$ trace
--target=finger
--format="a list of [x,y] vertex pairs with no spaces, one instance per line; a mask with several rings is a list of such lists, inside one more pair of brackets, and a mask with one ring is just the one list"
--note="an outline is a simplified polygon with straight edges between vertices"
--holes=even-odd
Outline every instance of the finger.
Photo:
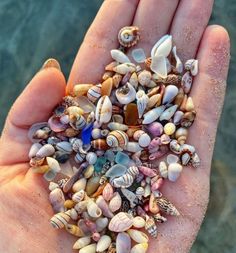
[[111,49],[117,48],[118,44],[117,35],[120,29],[124,26],[130,25],[132,23],[133,19],[139,0],[125,0],[127,1],[119,0],[106,0],[103,4],[89,30],[88,31],[76,57],[69,77],[67,89],[70,92],[76,83],[92,83],[96,82],[100,79],[102,74],[104,70],[104,66],[108,63],[111,57],[110,52]]
[[44,69],[37,73],[16,101],[12,107],[6,120],[6,122],[1,139],[0,144],[1,151],[0,154],[0,160],[2,164],[10,164],[18,162],[24,162],[28,160],[28,150],[31,144],[28,139],[27,134],[29,127],[33,124],[37,122],[47,121],[47,120],[53,109],[61,100],[65,93],[65,80],[63,75],[58,68],[44,66]]
[[[202,158],[204,170],[209,174],[210,170],[210,166],[213,150],[218,122],[219,120],[223,104],[230,57],[230,42],[228,33],[223,27],[215,25],[213,26],[209,26],[204,33],[197,56],[199,60],[199,72],[194,81],[191,93],[194,101],[197,113],[197,118],[191,129],[191,133],[189,142],[196,146]],[[199,141],[195,136],[199,136],[203,141]]]
[[184,61],[191,58],[194,58],[197,52],[198,47],[203,33],[208,23],[212,10],[214,0],[196,0],[192,1],[186,0],[182,0],[179,5],[178,9],[176,12],[171,28],[171,32],[169,32],[173,35],[174,43],[176,44],[180,58]]
[[135,16],[133,24],[137,26],[141,29],[141,33],[142,35],[140,41],[138,45],[139,48],[144,48],[145,52],[150,54],[150,50],[158,39],[159,39],[168,32],[174,14],[178,5],[179,0],[146,0],[144,1],[140,1]]

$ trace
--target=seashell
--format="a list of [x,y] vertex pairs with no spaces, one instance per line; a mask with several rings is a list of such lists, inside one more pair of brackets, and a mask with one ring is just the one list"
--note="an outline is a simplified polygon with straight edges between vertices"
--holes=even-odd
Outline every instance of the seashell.
[[137,188],[135,193],[137,197],[141,200],[144,195],[145,191],[143,187],[139,187]]
[[117,177],[121,176],[125,174],[127,170],[127,167],[124,166],[120,164],[116,164],[112,166],[105,174],[106,177],[111,177],[109,178]]
[[[64,207],[68,209],[71,209],[71,218],[74,219],[74,216],[73,218],[74,214],[73,212],[72,214],[72,209],[74,213],[74,211],[77,213],[77,212],[73,207],[75,206],[75,202],[71,200],[70,201],[69,199],[64,202]],[[76,221],[78,218],[75,219]]]
[[122,147],[125,148],[123,149],[129,152],[135,153],[141,151],[142,149],[137,142],[128,142],[126,146]]
[[87,205],[88,201],[86,200],[82,200],[84,201],[81,201],[74,206],[74,207],[78,214],[81,214],[82,213],[87,209]]
[[177,216],[181,215],[180,214],[174,205],[167,199],[163,197],[159,198],[156,199],[156,200],[159,207],[161,211],[169,215]]
[[91,243],[91,237],[89,236],[84,236],[86,237],[82,237],[77,240],[73,246],[73,249],[78,250],[82,248],[83,248]]
[[87,93],[87,96],[90,101],[94,103],[96,101],[101,97],[101,84],[97,84],[99,85],[95,85],[90,88]]
[[36,123],[32,125],[28,131],[28,137],[29,139],[32,143],[39,142],[43,139],[47,139],[51,130],[47,122],[39,122],[41,123]]
[[111,94],[111,93],[113,86],[113,80],[110,76],[109,78],[102,82],[101,91],[101,96],[105,96],[103,95],[110,96]]
[[124,212],[120,212],[114,216],[111,220],[108,226],[109,230],[115,232],[123,232],[128,230],[133,224],[133,217],[129,214]]
[[97,160],[97,156],[96,153],[92,152],[88,152],[90,153],[87,153],[86,158],[87,162],[91,165],[95,164]]
[[130,187],[133,183],[134,179],[130,174],[123,174],[125,175],[115,178],[111,179],[110,182],[113,187],[118,188],[126,188]]
[[78,152],[75,157],[75,161],[78,163],[79,163],[83,162],[86,156],[86,152]]
[[166,35],[156,42],[156,43],[153,47],[151,51],[151,57],[158,56],[162,56],[166,57],[170,54],[172,47],[172,36],[170,35]]
[[182,165],[186,165],[190,162],[191,156],[190,157],[189,153],[185,153],[181,155],[181,163]]
[[[68,114],[67,117],[69,114],[69,120],[76,118],[79,116],[83,115],[84,112],[83,109],[79,108],[81,107],[75,106],[71,106],[66,109],[66,113]],[[60,120],[61,122],[61,117]]]
[[196,76],[198,73],[198,60],[192,59],[188,60],[185,64],[185,68],[188,72],[189,70],[193,76]]
[[48,165],[50,169],[51,170],[55,172],[60,172],[61,170],[60,166],[57,160],[51,157],[47,157],[46,160]]
[[110,201],[112,198],[114,192],[112,186],[108,183],[107,183],[103,190],[102,194],[104,199],[107,201]]
[[131,253],[146,253],[146,252],[148,248],[148,243],[140,243],[142,244],[137,244],[134,246],[132,248],[130,252]]
[[69,154],[73,152],[73,149],[71,143],[70,143],[66,141],[63,141],[56,144],[56,149],[59,151],[64,151],[62,152],[67,153]]
[[120,88],[119,87],[116,91],[116,97],[120,104],[128,104],[135,100],[136,96],[136,92],[133,86],[129,83],[126,84]]
[[163,161],[161,161],[159,165],[159,170],[160,174],[163,178],[167,178],[168,176],[168,171],[166,163]]
[[108,128],[111,130],[119,130],[124,131],[128,130],[128,126],[127,125],[115,122],[111,122],[108,124]]
[[159,213],[155,215],[153,215],[154,220],[159,223],[163,223],[167,221],[168,220],[164,217],[160,215],[160,213]]
[[106,140],[107,143],[109,147],[122,147],[126,145],[127,145],[129,139],[128,138],[127,134],[124,132],[119,130],[115,130],[115,131],[110,132],[107,137]]
[[137,243],[147,243],[149,240],[148,236],[144,233],[141,231],[134,229],[131,229],[127,230],[127,232],[131,238],[133,240]]
[[63,212],[58,213],[53,216],[50,220],[51,225],[55,228],[57,229],[62,228],[67,225],[69,221],[71,218],[70,213],[70,209],[69,211]]
[[168,170],[168,179],[173,182],[175,182],[177,180],[181,173],[183,168],[182,165],[181,165],[177,163],[171,163],[170,165],[169,163]]
[[176,86],[172,85],[167,85],[169,86],[166,86],[163,97],[163,99],[162,103],[164,104],[168,104],[172,102],[178,93],[178,88]]
[[127,173],[131,175],[132,177],[136,177],[139,173],[139,169],[135,166],[131,166],[127,169]]
[[85,196],[85,191],[82,189],[80,190],[74,194],[73,193],[72,200],[77,203],[83,200]]
[[127,233],[123,232],[122,233],[118,233],[118,234],[116,238],[116,253],[130,253],[131,247],[131,239],[129,235]]
[[111,199],[109,203],[109,208],[113,213],[120,209],[122,202],[122,200],[120,194],[117,192],[115,192],[113,197]]
[[184,114],[182,111],[176,111],[174,115],[173,122],[175,125],[179,125]]
[[157,177],[153,177],[151,183],[151,188],[152,192],[156,191],[160,189],[164,182],[162,177],[156,176]]
[[157,174],[156,170],[154,170],[150,168],[143,166],[139,166],[138,168],[140,172],[146,176],[151,177],[153,177],[157,175]]
[[104,216],[110,218],[112,218],[114,216],[110,209],[109,208],[107,203],[104,199],[103,196],[99,196],[96,200],[96,203],[100,209],[101,209]]
[[143,228],[145,225],[145,221],[142,217],[138,216],[136,216],[135,218],[134,216],[133,223],[133,227],[138,228]]
[[177,56],[176,46],[174,46],[172,50],[172,52],[174,56],[176,64],[175,63],[175,68],[178,73],[182,73],[183,71],[183,64],[180,59],[178,55]]
[[133,135],[133,139],[137,141],[138,141],[142,134],[143,135],[145,132],[142,130],[136,130]]
[[194,111],[194,105],[193,101],[191,97],[188,97],[186,102],[185,109],[188,113],[189,112]]
[[38,143],[33,143],[33,144],[30,149],[29,154],[30,155],[28,155],[30,159],[36,156],[37,152],[42,148],[42,144]]
[[100,124],[109,122],[111,118],[112,114],[112,105],[110,100],[108,96],[102,96],[98,101],[95,114],[96,119]]
[[139,49],[133,49],[131,53],[131,54],[133,58],[137,63],[141,63],[145,62],[146,56],[144,50],[141,48],[137,48]]
[[188,129],[183,127],[182,127],[178,129],[177,129],[175,133],[175,137],[180,145],[186,144],[185,143],[188,136]]
[[125,26],[127,27],[123,27],[119,32],[118,36],[118,40],[121,45],[125,47],[131,47],[137,44],[140,38],[140,34],[139,29],[137,26]]
[[153,214],[157,214],[160,210],[156,202],[156,201],[155,197],[153,193],[151,193],[149,201],[149,211]]
[[167,61],[166,57],[162,56],[154,56],[152,59],[151,66],[150,64],[150,69],[156,74],[158,78],[166,78],[168,73],[167,66]]
[[144,189],[144,193],[143,197],[146,198],[149,196],[150,196],[151,192],[151,188],[149,184],[147,184]]
[[69,192],[75,182],[80,178],[81,172],[83,168],[82,166],[73,174],[75,175],[73,175],[64,183],[63,184],[63,192],[65,193]]
[[[119,63],[115,61],[112,61],[112,62],[105,66],[105,70],[106,70],[105,74],[108,73],[113,73],[113,68],[118,65],[119,65]],[[108,78],[103,78],[103,80],[107,79]]]
[[94,112],[96,108],[95,107],[95,106],[88,98],[84,96],[79,96],[81,97],[78,97],[76,101],[78,105],[78,107],[79,107],[83,110],[85,114],[87,113]]
[[160,106],[161,102],[161,98],[162,98],[161,94],[155,94],[153,95],[149,98],[149,100],[147,106],[147,108],[151,109],[152,108],[156,106]]
[[129,80],[129,83],[135,88],[133,89],[137,89],[138,85],[138,77],[136,72],[133,72]]
[[166,124],[165,123],[164,129],[164,133],[169,136],[173,134],[174,134],[175,130],[176,130],[176,126],[172,123],[171,122]]
[[106,140],[102,139],[96,139],[98,140],[93,140],[91,143],[92,147],[99,150],[107,150],[109,147],[107,144]]
[[182,154],[186,153],[190,154],[191,157],[195,152],[196,151],[194,146],[188,144],[184,144],[180,146],[180,153]]
[[[112,115],[113,124],[114,123],[116,123],[123,124],[124,120],[123,116],[118,114],[116,114]],[[116,129],[119,130],[121,129]]]
[[122,75],[117,73],[112,77],[113,81],[113,86],[116,88],[118,88],[122,79]]
[[76,182],[73,184],[72,189],[73,192],[79,192],[81,190],[85,190],[86,184],[87,184],[87,180],[84,178],[79,179],[77,182]]
[[196,168],[196,167],[200,166],[200,159],[197,153],[196,152],[191,156],[191,160],[190,161],[192,166]]
[[96,243],[92,243],[94,244],[90,244],[80,249],[79,253],[96,253],[96,247],[97,247]]
[[100,232],[106,228],[108,224],[109,220],[108,222],[108,218],[104,217],[106,218],[101,217],[97,219],[96,222],[96,227],[98,232]]
[[136,206],[138,201],[137,197],[132,191],[125,189],[121,189],[122,194],[126,197],[127,200],[129,200],[130,206],[132,208]]
[[157,107],[151,110],[144,114],[144,120],[141,122],[144,124],[149,124],[157,120],[165,109],[165,106],[160,106],[158,107]]
[[189,71],[188,71],[183,75],[181,83],[181,87],[182,87],[185,94],[188,94],[190,91],[192,86],[193,80],[192,76],[191,76]]
[[64,205],[65,199],[64,195],[61,189],[59,188],[58,188],[54,189],[54,190],[50,192],[49,197],[50,202],[54,211],[54,212],[58,213],[56,212],[61,212],[65,211],[64,209]]
[[169,154],[166,159],[168,164],[174,163],[178,163],[179,161],[179,157],[175,155],[171,154]]
[[80,229],[81,228],[73,224],[67,224],[65,227],[67,232],[68,232],[73,235],[78,237],[82,237],[84,236],[84,232]]
[[149,84],[151,80],[152,76],[151,72],[147,70],[144,70],[140,72],[138,76],[138,80],[141,85],[145,87],[149,87]]
[[121,51],[117,49],[113,49],[112,51],[111,49],[111,56],[116,62],[123,63],[130,63],[130,61],[126,54],[125,54]]
[[52,156],[55,152],[55,151],[54,147],[50,144],[46,144],[40,148],[36,154],[37,157],[41,157],[41,158],[49,156]]
[[90,197],[95,198],[100,195],[102,194],[103,190],[105,187],[107,183],[108,182],[106,182],[102,184],[100,184],[101,180],[101,178],[99,182],[100,185],[96,191],[96,192]]
[[87,179],[91,178],[92,174],[93,176],[94,170],[94,166],[93,165],[89,165],[83,172],[84,177]]
[[149,98],[145,93],[143,90],[139,90],[136,94],[137,103],[137,107],[139,116],[139,118],[141,118],[147,106],[149,99]]
[[122,75],[126,75],[128,73],[133,73],[136,69],[136,68],[135,64],[131,63],[124,63],[122,64],[121,64],[113,68],[113,71],[117,73]]
[[102,215],[102,211],[97,205],[94,201],[90,200],[91,201],[88,201],[87,207],[87,211],[90,217],[91,216],[93,218],[98,218]]
[[94,128],[91,133],[93,139],[97,139],[101,138],[101,129],[97,128]]
[[161,121],[166,120],[170,120],[175,113],[178,107],[177,105],[174,105],[170,107],[165,110],[161,115],[159,119]]
[[94,176],[96,177],[91,177],[87,182],[87,184],[85,190],[85,191],[87,194],[89,196],[96,192],[96,191],[100,185],[100,177],[98,176]]
[[148,147],[151,141],[151,140],[150,136],[146,133],[145,133],[141,135],[138,141],[138,142],[141,148],[142,147]]
[[59,185],[58,184],[54,182],[50,182],[49,185],[48,189],[51,191],[55,190],[55,189],[59,188]]
[[[48,165],[40,165],[42,166],[38,165],[33,165],[37,167],[33,167],[31,168],[34,173],[38,173],[42,174],[47,173],[50,169]],[[30,162],[31,164],[32,166],[32,161]]]
[[102,252],[106,251],[109,247],[112,241],[110,236],[106,235],[103,235],[99,240],[97,244],[96,252]]
[[81,96],[83,96],[87,94],[88,90],[92,87],[93,87],[93,84],[78,84],[74,86],[73,90],[73,94],[78,97]]
[[157,232],[158,234],[157,227],[153,218],[151,217],[146,216],[146,221],[145,228],[150,235],[155,238],[157,237]]

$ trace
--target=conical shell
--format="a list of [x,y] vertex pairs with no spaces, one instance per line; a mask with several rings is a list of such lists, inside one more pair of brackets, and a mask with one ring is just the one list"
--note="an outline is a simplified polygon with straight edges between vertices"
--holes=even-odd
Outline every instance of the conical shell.
[[111,50],[111,55],[114,60],[120,63],[130,63],[130,61],[128,57],[121,51],[116,49],[112,49],[114,50]]
[[116,188],[126,188],[130,187],[133,183],[134,179],[130,174],[125,174],[125,175],[115,178],[110,181],[111,185],[115,187]]
[[97,232],[100,232],[107,227],[109,221],[108,218],[104,217],[106,218],[101,218],[103,217],[99,218],[96,220],[96,224]]
[[37,152],[42,148],[42,144],[38,143],[34,143],[31,147],[29,153],[29,155],[28,155],[30,159],[36,156]]
[[88,201],[87,207],[87,211],[90,217],[91,216],[93,218],[98,218],[102,215],[102,211],[101,210],[94,201],[90,200],[91,201]]
[[163,197],[159,198],[157,198],[157,203],[162,212],[167,213],[165,214],[176,216],[180,215],[178,211],[174,205],[167,199]]
[[190,76],[190,72],[187,71],[183,76],[182,79],[181,85],[185,93],[188,94],[190,92],[192,85],[193,79],[191,75]]
[[110,209],[109,208],[107,203],[102,196],[99,196],[96,201],[96,203],[102,211],[102,212],[105,217],[112,218],[114,216]]
[[116,238],[116,253],[130,253],[131,247],[131,239],[129,235],[127,233],[123,232],[122,233],[118,233],[117,237]]
[[120,209],[120,208],[122,204],[122,200],[120,194],[117,192],[115,192],[113,197],[112,198],[109,203],[109,208],[113,213]]
[[164,111],[161,115],[159,119],[160,121],[167,120],[167,121],[170,120],[175,113],[178,107],[177,105],[174,105],[170,107]]
[[66,230],[66,231],[75,236],[80,237],[84,236],[84,232],[82,231],[80,227],[73,224],[68,224],[65,226]]
[[73,246],[73,249],[78,249],[76,250],[83,248],[91,243],[91,238],[90,236],[86,236],[86,237],[79,238],[75,243]]
[[79,192],[81,190],[85,190],[86,185],[87,181],[86,178],[82,178],[80,179],[74,184],[72,188],[73,192]]
[[144,114],[144,119],[142,123],[145,124],[149,124],[157,120],[165,109],[165,106],[159,106],[161,107],[157,107],[151,110]]
[[131,238],[132,239],[137,243],[147,243],[149,240],[148,236],[144,233],[138,230],[134,229],[131,229],[127,230],[127,232]]
[[53,208],[54,212],[61,212],[65,211],[64,209],[64,205],[65,199],[64,195],[61,189],[59,188],[58,188],[54,189],[54,190],[50,192],[49,197],[50,202]]
[[104,81],[103,81],[101,89],[101,94],[102,96],[107,95],[105,96],[110,96],[113,86],[113,80],[110,76],[109,78]]
[[88,91],[92,86],[93,88],[93,84],[78,84],[74,86],[73,91],[74,95],[77,96],[77,97],[86,95]]
[[178,88],[176,86],[172,85],[168,85],[165,89],[162,103],[164,104],[168,104],[172,102],[178,93]]
[[96,253],[96,247],[97,247],[96,243],[92,244],[91,244],[84,247],[80,249],[79,253]]
[[136,66],[132,63],[124,63],[122,64],[121,64],[113,68],[113,71],[119,74],[124,75],[128,73],[132,73],[136,70]]
[[108,183],[107,183],[103,190],[102,194],[104,199],[107,201],[110,201],[113,195],[114,191],[113,192],[113,187]]
[[161,161],[159,165],[159,170],[160,174],[163,178],[167,178],[168,176],[168,171],[167,166],[165,162],[166,161]]
[[145,228],[150,235],[155,238],[157,237],[157,231],[158,233],[157,228],[157,227],[155,223],[155,221],[152,217],[148,217],[147,215],[146,221]]
[[129,229],[133,224],[133,218],[130,214],[122,212],[120,212],[112,218],[110,222],[108,227],[110,231],[117,232],[123,232]]
[[111,236],[105,235],[103,235],[99,240],[97,243],[96,253],[97,252],[102,252],[106,251],[109,247],[112,241],[110,237]]
[[137,105],[138,110],[139,118],[141,118],[145,110],[146,110],[149,99],[149,98],[145,93],[143,90],[140,90],[136,93]]
[[40,148],[36,154],[37,157],[41,157],[44,158],[42,157],[52,156],[55,152],[55,151],[54,147],[50,144],[46,144]]
[[72,200],[77,203],[83,200],[85,196],[85,191],[82,189],[79,191],[74,194],[73,193]]
[[50,169],[51,170],[55,172],[56,172],[56,173],[61,171],[61,168],[57,160],[51,157],[47,157],[46,160],[48,165]]
[[146,252],[148,248],[148,243],[140,243],[142,244],[137,244],[134,246],[132,248],[130,252],[131,253],[146,253]]
[[185,69],[190,71],[193,76],[196,76],[198,73],[198,60],[192,59],[188,60],[185,64]]
[[71,211],[67,211],[65,212],[61,212],[54,215],[50,220],[51,225],[55,228],[60,229],[58,228],[62,228],[67,225],[70,219],[71,219],[70,212]]

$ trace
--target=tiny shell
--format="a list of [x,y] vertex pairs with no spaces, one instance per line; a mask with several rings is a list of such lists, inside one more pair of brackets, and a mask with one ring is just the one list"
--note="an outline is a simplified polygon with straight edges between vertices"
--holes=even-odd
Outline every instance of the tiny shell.
[[88,201],[87,207],[87,211],[89,215],[93,218],[98,218],[102,215],[102,211],[97,205],[94,201],[90,200],[91,201]]
[[136,72],[134,72],[131,76],[129,80],[129,82],[136,90],[138,86],[138,77]]
[[129,235],[127,233],[123,232],[122,233],[118,233],[118,234],[116,238],[116,253],[130,253],[131,247],[131,239]]
[[190,92],[192,85],[193,80],[192,76],[191,76],[189,71],[187,71],[183,76],[182,78],[181,85],[184,91],[184,93],[188,94]]
[[143,198],[141,197],[143,197],[145,192],[144,188],[140,186],[140,187],[137,188],[135,193],[138,198],[141,199]]
[[176,111],[173,118],[173,122],[175,125],[179,125],[184,114],[182,111]]
[[84,247],[80,249],[79,253],[96,253],[96,247],[97,247],[96,243],[92,244],[91,244]]
[[103,230],[107,227],[109,220],[108,222],[108,218],[104,217],[106,218],[101,217],[97,219],[96,222],[96,226],[97,232],[101,232]]
[[73,249],[80,249],[90,244],[91,240],[91,237],[89,236],[85,236],[87,237],[82,237],[77,240],[73,246]]
[[72,200],[77,203],[83,200],[85,195],[85,191],[83,190],[81,190],[79,191],[74,194],[73,193]]
[[145,221],[142,217],[138,216],[136,216],[135,218],[134,216],[133,223],[133,227],[138,228],[143,228],[145,225]]
[[115,178],[110,181],[111,185],[115,187],[116,188],[126,188],[130,187],[133,183],[134,179],[130,174],[125,174],[125,175]]
[[46,160],[48,165],[51,171],[52,170],[55,172],[60,172],[61,170],[61,168],[57,160],[51,157],[47,157]]
[[114,196],[112,198],[109,203],[109,208],[113,213],[120,209],[122,202],[122,200],[119,193],[117,192],[115,192]]
[[34,143],[31,147],[29,153],[29,155],[28,155],[30,159],[36,156],[37,152],[42,148],[42,144],[38,143]]
[[80,227],[77,226],[73,224],[67,224],[65,227],[67,232],[69,232],[69,233],[78,237],[80,237],[84,236],[84,234]]
[[183,153],[181,156],[181,164],[183,165],[187,165],[190,161],[191,157],[189,153]]
[[100,177],[98,176],[94,176],[96,177],[91,177],[88,181],[86,186],[85,191],[89,197],[91,195],[95,192],[96,192],[96,191],[100,185],[99,183],[100,181]]
[[119,130],[124,131],[128,130],[128,126],[127,125],[116,122],[111,122],[108,124],[108,128],[111,130]]
[[136,141],[138,141],[142,134],[143,135],[145,132],[142,130],[139,130],[135,131],[133,135],[133,139]]
[[61,212],[65,211],[64,209],[64,205],[65,199],[64,195],[61,189],[59,188],[58,188],[54,189],[54,190],[50,192],[49,197],[50,202],[53,208],[54,212]]
[[172,50],[173,54],[175,58],[176,66],[175,64],[175,69],[176,69],[178,73],[182,73],[183,71],[183,64],[180,59],[178,55],[177,56],[176,46],[174,46]]
[[149,124],[157,120],[165,109],[165,106],[159,106],[161,107],[157,107],[151,110],[144,114],[144,119],[142,123],[145,124]]
[[132,63],[125,63],[121,64],[113,68],[113,71],[119,74],[124,75],[130,72],[131,73],[132,73],[136,70],[136,66]]
[[101,97],[101,84],[97,84],[99,85],[96,85],[92,87],[88,90],[87,95],[88,99],[92,102],[94,102]]
[[163,99],[162,103],[164,104],[168,104],[172,102],[178,93],[178,88],[176,86],[172,85],[167,85],[169,86],[166,86],[163,97]]
[[49,156],[52,156],[55,152],[55,151],[54,147],[50,144],[46,144],[40,148],[36,154],[37,157],[41,157],[41,158]]
[[155,238],[157,237],[157,227],[153,218],[152,217],[148,217],[147,215],[146,220],[145,228],[150,235]]
[[170,136],[171,135],[175,132],[176,128],[176,126],[172,123],[171,122],[166,124],[165,123],[164,130],[165,134]]
[[76,181],[72,187],[73,192],[79,192],[81,190],[85,190],[86,185],[87,181],[85,178],[83,178],[79,179],[77,182]]
[[111,50],[111,55],[114,60],[120,63],[130,63],[130,61],[128,57],[121,51],[116,49],[112,49],[114,50]]
[[197,153],[195,152],[192,156],[190,161],[192,165],[192,166],[196,168],[196,167],[200,166],[200,162],[201,162],[199,157]]
[[86,179],[90,178],[93,174],[94,170],[94,166],[93,165],[89,165],[83,172],[83,174]]
[[147,127],[148,132],[154,137],[158,137],[162,135],[163,131],[163,127],[161,123],[157,122],[154,122],[149,125]]
[[106,141],[108,145],[108,146],[113,147],[122,147],[126,145],[127,145],[128,141],[128,137],[126,133],[122,131],[118,130],[117,130],[110,132],[107,137],[106,140]]
[[196,76],[198,73],[198,60],[192,59],[188,60],[185,64],[185,69],[190,71],[193,76]]
[[113,85],[115,88],[119,88],[117,87],[119,86],[122,79],[122,75],[117,73],[112,77],[113,81]]
[[167,66],[167,61],[166,57],[162,56],[154,56],[152,59],[152,61],[150,67],[153,72],[160,78],[166,78],[168,73]]
[[181,165],[177,163],[171,163],[170,165],[169,163],[168,170],[168,179],[173,182],[175,182],[177,180],[181,173],[183,168],[182,165]]
[[148,248],[148,243],[140,243],[142,244],[137,244],[134,246],[132,248],[130,252],[131,253],[146,253],[146,252]]
[[139,118],[141,118],[147,106],[149,99],[149,98],[145,93],[143,90],[139,90],[136,94],[137,106],[138,110]]
[[133,224],[133,217],[129,214],[124,212],[120,212],[112,218],[110,222],[108,227],[110,231],[117,232],[123,232],[129,229]]
[[69,154],[72,153],[73,150],[72,147],[71,143],[70,143],[66,141],[62,141],[64,142],[60,142],[56,144],[56,148],[58,151],[62,151]]
[[183,127],[180,128],[176,130],[178,131],[175,132],[175,136],[179,144],[182,145],[185,143],[188,136],[188,129]]
[[100,196],[96,199],[96,203],[102,211],[102,212],[105,217],[112,218],[114,216],[110,209],[109,208],[107,203],[102,196]]
[[146,133],[145,133],[141,135],[138,141],[138,142],[141,148],[142,147],[148,147],[151,141],[151,140],[150,136]]
[[161,121],[166,120],[170,120],[175,113],[178,107],[177,105],[174,105],[170,107],[165,110],[160,116],[159,120]]
[[136,26],[128,26],[124,27],[119,31],[118,38],[120,44],[125,47],[129,47],[133,46],[138,43],[139,39],[140,39],[140,35],[139,28]]
[[127,189],[121,189],[122,194],[127,198],[127,201],[128,199],[130,203],[130,207],[132,208],[136,206],[138,202],[137,196],[131,191]]
[[139,173],[139,169],[135,166],[130,166],[127,170],[127,174],[128,172],[131,176],[136,177]]
[[73,91],[74,95],[78,97],[78,96],[82,96],[87,94],[87,92],[92,86],[93,88],[93,84],[78,84],[74,86]]
[[119,87],[116,91],[116,97],[120,104],[128,104],[135,100],[136,96],[136,92],[133,86],[129,83],[126,84],[120,88]]
[[97,156],[96,153],[92,152],[88,152],[90,153],[87,153],[86,158],[87,162],[91,165],[95,164],[97,160]]
[[95,115],[96,119],[100,124],[109,122],[111,118],[112,114],[112,104],[108,96],[102,96],[99,100],[97,104],[96,111]]
[[153,47],[151,51],[151,57],[158,56],[162,56],[166,57],[170,54],[172,47],[172,36],[170,35],[166,35],[156,42],[156,43]]
[[147,243],[149,240],[148,236],[144,233],[141,231],[134,229],[131,229],[127,230],[127,232],[131,238],[132,239],[137,243]]
[[[43,139],[47,139],[49,135],[50,129],[47,122],[39,122],[41,123],[36,123],[32,125],[28,131],[28,137],[30,141],[34,143],[36,142],[40,142],[42,138]],[[66,128],[65,126],[64,130]]]
[[101,88],[101,94],[102,96],[107,95],[105,96],[110,96],[113,86],[113,80],[111,77],[109,78],[104,81],[103,82]]
[[171,154],[169,154],[166,158],[168,164],[174,163],[178,163],[179,161],[179,157],[175,155]]
[[93,140],[91,143],[92,147],[99,150],[106,150],[110,147],[107,145],[107,143],[105,139],[96,139],[98,140]]
[[185,109],[185,110],[189,112],[194,110],[194,106],[193,99],[190,97],[188,97],[186,102]]
[[141,167],[138,167],[140,172],[146,176],[151,177],[153,177],[157,175],[157,172],[154,170],[150,168],[143,166],[139,166]]
[[167,213],[165,214],[176,216],[180,215],[180,214],[174,205],[167,199],[163,197],[159,198],[157,198],[157,203],[162,212]]
[[55,228],[60,229],[58,228],[62,228],[67,225],[70,219],[71,219],[70,215],[70,211],[65,211],[67,212],[61,212],[54,215],[50,220],[51,225]]
[[96,253],[97,252],[102,252],[106,251],[109,247],[112,241],[110,237],[111,236],[105,235],[101,236],[101,237],[97,243]]
[[144,70],[140,72],[138,76],[138,80],[141,85],[145,87],[145,86],[148,87],[151,80],[152,76],[151,72],[146,70]]
[[107,201],[110,201],[112,197],[114,192],[112,186],[108,183],[107,183],[103,190],[102,194],[104,199]]

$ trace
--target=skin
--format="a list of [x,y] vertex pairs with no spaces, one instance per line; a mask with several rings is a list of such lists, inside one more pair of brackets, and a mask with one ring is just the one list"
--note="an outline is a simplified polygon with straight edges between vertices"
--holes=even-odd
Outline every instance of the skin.
[[[197,119],[191,128],[188,141],[195,146],[202,161],[199,169],[185,168],[179,180],[175,183],[166,182],[162,189],[163,194],[173,202],[181,213],[179,217],[168,217],[168,222],[159,226],[159,234],[157,240],[151,240],[149,252],[178,253],[184,253],[189,251],[201,225],[207,207],[209,194],[209,183],[212,155],[217,127],[223,103],[230,55],[230,43],[228,33],[223,27],[215,25],[207,26],[212,9],[213,1],[209,0],[142,0],[105,0],[88,32],[75,59],[68,82],[67,90],[71,90],[75,83],[95,83],[99,81],[105,67],[111,60],[109,50],[118,47],[116,37],[119,30],[122,26],[134,24],[140,26],[142,37],[138,47],[143,47],[147,54],[155,42],[166,33],[171,33],[180,57],[183,61],[195,57],[199,60],[199,75],[195,78],[191,92],[197,112]],[[56,63],[46,64],[42,70],[37,73],[16,101],[9,113],[0,141],[0,197],[1,201],[0,214],[1,219],[0,228],[0,246],[1,252],[12,253],[18,252],[51,253],[73,252],[71,248],[76,239],[63,231],[58,231],[52,228],[48,222],[53,212],[48,200],[48,186],[40,175],[35,174],[29,169],[28,160],[28,152],[31,145],[27,138],[27,130],[33,123],[47,120],[52,110],[65,94],[66,82]]]

